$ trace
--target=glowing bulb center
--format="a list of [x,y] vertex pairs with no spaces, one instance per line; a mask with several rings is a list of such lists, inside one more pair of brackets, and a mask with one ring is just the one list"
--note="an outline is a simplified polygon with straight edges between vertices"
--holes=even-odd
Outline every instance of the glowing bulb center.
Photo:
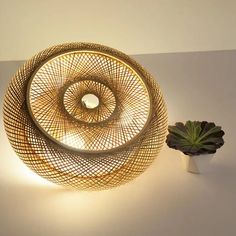
[[93,109],[97,107],[98,107],[99,103],[99,100],[97,96],[93,94],[87,94],[83,96],[81,100],[83,105],[87,108],[89,109]]

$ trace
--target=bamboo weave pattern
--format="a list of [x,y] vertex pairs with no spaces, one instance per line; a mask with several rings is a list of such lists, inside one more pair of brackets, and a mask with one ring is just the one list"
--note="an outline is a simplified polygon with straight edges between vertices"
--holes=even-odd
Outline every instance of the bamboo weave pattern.
[[[99,190],[118,186],[134,178],[144,171],[153,161],[159,152],[164,142],[167,128],[167,116],[165,104],[159,87],[150,74],[143,69],[138,63],[123,53],[105,46],[88,43],[70,43],[52,47],[41,52],[25,63],[18,71],[13,78],[6,93],[4,104],[4,124],[10,143],[23,162],[40,175],[56,183],[84,190]],[[83,102],[83,96],[87,94],[92,94],[96,96],[99,102],[97,107],[90,109]]]

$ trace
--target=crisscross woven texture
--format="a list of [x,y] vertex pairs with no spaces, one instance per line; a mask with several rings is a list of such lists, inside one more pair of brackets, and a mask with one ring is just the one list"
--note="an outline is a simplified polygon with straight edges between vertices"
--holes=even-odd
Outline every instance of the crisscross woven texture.
[[[41,52],[25,63],[14,76],[6,93],[4,105],[4,124],[9,139],[12,146],[21,159],[32,169],[42,176],[54,182],[79,189],[90,190],[106,189],[120,185],[134,178],[144,171],[153,161],[159,152],[164,142],[167,128],[167,117],[166,108],[159,87],[152,77],[139,64],[123,53],[105,46],[88,43],[71,43],[52,47]],[[87,94],[94,94],[100,102],[97,107],[90,109],[83,104],[82,97]]]

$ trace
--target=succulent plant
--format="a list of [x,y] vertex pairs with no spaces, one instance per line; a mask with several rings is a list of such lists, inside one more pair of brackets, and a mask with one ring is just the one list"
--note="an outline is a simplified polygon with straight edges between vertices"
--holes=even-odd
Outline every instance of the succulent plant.
[[220,126],[216,126],[213,122],[201,121],[203,122],[197,121],[187,121],[185,124],[178,122],[173,126],[168,127],[169,134],[167,136],[166,142],[169,147],[175,149],[182,151],[185,155],[195,155],[215,153],[217,149],[221,147],[224,143],[223,137],[224,133]]

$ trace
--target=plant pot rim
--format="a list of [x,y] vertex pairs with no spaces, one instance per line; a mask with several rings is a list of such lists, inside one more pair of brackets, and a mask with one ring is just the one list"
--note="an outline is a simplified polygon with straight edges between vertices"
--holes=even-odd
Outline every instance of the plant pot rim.
[[193,155],[182,153],[184,152],[180,151],[182,155],[192,157],[205,156],[213,156],[216,154],[214,153],[208,153],[198,154],[194,155],[193,153]]

